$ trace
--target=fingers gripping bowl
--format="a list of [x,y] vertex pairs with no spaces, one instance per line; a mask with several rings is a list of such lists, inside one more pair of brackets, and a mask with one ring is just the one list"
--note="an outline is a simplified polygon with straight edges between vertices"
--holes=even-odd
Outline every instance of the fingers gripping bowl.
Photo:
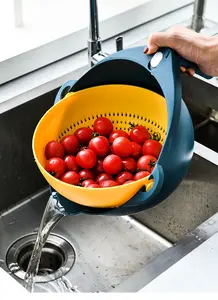
[[59,193],[68,199],[79,204],[92,207],[100,207],[104,208],[117,207],[123,204],[133,197],[141,188],[154,181],[146,177],[128,184],[104,189],[85,189],[78,186],[67,184],[54,177],[45,170],[46,159],[44,154],[46,145],[49,141],[54,140],[60,141],[65,135],[72,134],[81,126],[93,128],[94,119],[103,116],[108,117],[113,123],[115,129],[121,129],[128,132],[130,123],[145,126],[148,130],[151,136],[155,133],[160,137],[160,143],[164,143],[167,127],[167,110],[165,100],[163,97],[151,91],[138,87],[122,85],[109,85],[105,86],[100,86],[87,89],[74,93],[70,94],[50,109],[43,117],[36,128],[33,139],[33,149],[36,162],[41,172],[50,185]]

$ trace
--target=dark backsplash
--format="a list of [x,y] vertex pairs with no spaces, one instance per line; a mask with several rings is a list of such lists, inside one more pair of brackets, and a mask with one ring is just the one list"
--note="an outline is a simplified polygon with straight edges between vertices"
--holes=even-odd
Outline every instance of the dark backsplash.
[[34,193],[38,190],[46,186],[47,184],[37,167],[34,160],[32,150],[32,139],[33,133],[38,122],[43,115],[53,104],[57,91],[57,89],[48,93],[0,115],[0,135],[1,139],[0,148],[0,188],[1,192],[0,211],[1,211],[11,206]]

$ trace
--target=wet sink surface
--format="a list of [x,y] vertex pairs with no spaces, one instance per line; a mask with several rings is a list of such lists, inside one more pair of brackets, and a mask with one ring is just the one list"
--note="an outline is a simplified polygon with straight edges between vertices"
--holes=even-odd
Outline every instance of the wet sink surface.
[[[69,216],[59,222],[53,233],[66,239],[74,248],[76,255],[75,263],[70,271],[66,274],[65,278],[71,282],[72,286],[77,286],[78,291],[87,292],[110,291],[140,269],[160,253],[172,245],[151,231],[129,217],[108,217],[79,215],[81,216]],[[12,212],[0,218],[0,234],[1,238],[0,253],[0,259],[5,260],[5,255],[8,249],[14,241],[23,236],[32,232],[36,232],[42,215],[45,204],[48,199],[48,194],[46,194],[24,205]],[[42,290],[51,291],[55,283],[43,283],[37,286]]]
[[218,187],[217,183],[218,173],[218,168],[216,165],[194,154],[189,171],[186,177],[180,185],[171,195],[168,199],[151,209],[135,215],[136,218],[172,242],[176,242],[189,232],[194,229],[218,211]]

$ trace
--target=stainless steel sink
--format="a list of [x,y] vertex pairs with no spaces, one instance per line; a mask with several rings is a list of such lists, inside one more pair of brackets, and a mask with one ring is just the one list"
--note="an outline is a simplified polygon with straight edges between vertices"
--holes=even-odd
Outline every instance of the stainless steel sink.
[[172,242],[176,242],[186,235],[186,234],[194,229],[218,211],[218,187],[217,183],[218,173],[218,167],[214,164],[204,159],[197,155],[194,155],[189,171],[186,177],[180,185],[169,198],[154,208],[148,210],[138,214],[134,217],[142,222]]
[[[110,291],[128,278],[140,269],[155,257],[173,245],[169,242],[130,217],[110,217],[79,215],[81,216],[69,216],[64,218],[54,229],[43,254],[43,261],[39,271],[41,276],[37,279],[42,282],[36,286],[36,291],[53,291],[55,283],[53,282],[42,283],[47,280],[44,270],[49,268],[50,273],[57,271],[58,268],[69,268],[69,258],[71,270],[64,276],[64,282],[69,281],[73,290],[76,286],[79,291],[84,292],[105,292]],[[36,196],[32,201],[28,201],[15,209],[4,214],[0,219],[0,234],[1,238],[0,253],[0,260],[4,269],[11,270],[15,279],[22,283],[26,265],[25,261],[31,244],[36,236],[29,235],[37,232],[42,214],[49,196],[49,193],[45,191]],[[74,251],[70,250],[69,245],[65,243],[67,242],[73,247]],[[61,291],[58,287],[58,279],[56,282],[56,290]],[[58,241],[57,237],[61,237],[62,241]],[[75,257],[71,254],[75,251]],[[61,255],[66,257],[61,258]]]
[[[64,218],[53,231],[45,247],[37,281],[36,291],[73,291],[90,292],[135,291],[138,283],[143,280],[147,283],[200,243],[207,237],[208,224],[218,224],[217,220],[218,202],[218,187],[217,183],[218,173],[218,143],[217,136],[218,126],[214,121],[197,130],[195,135],[196,143],[195,153],[187,176],[170,197],[156,207],[130,217],[108,217],[80,215],[75,217],[71,216]],[[47,188],[0,214],[0,265],[22,284],[25,271],[44,208],[49,197]],[[218,88],[199,79],[182,76],[183,98],[190,111],[194,125],[196,125],[207,117],[207,112],[210,107],[218,110]],[[56,280],[52,282],[48,281],[47,272],[54,273]],[[203,226],[204,230],[201,230],[201,238],[199,238],[199,226]],[[213,230],[218,230],[215,225]],[[207,220],[212,217],[212,221]],[[61,278],[62,270],[64,274]],[[137,278],[134,282],[133,277]]]

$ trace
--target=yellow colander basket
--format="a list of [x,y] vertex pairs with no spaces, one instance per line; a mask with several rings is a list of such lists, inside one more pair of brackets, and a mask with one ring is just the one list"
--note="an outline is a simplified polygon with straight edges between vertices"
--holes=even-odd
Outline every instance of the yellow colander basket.
[[139,87],[124,85],[106,85],[90,88],[69,94],[62,100],[53,106],[40,120],[35,130],[33,138],[33,151],[36,163],[44,177],[52,188],[67,199],[79,204],[90,207],[109,208],[117,207],[123,204],[133,197],[142,186],[150,184],[148,178],[144,178],[140,180],[126,185],[109,188],[95,189],[89,189],[67,184],[55,178],[44,169],[46,161],[44,153],[45,146],[49,141],[54,140],[60,141],[63,136],[73,133],[80,127],[88,127],[92,128],[94,121],[97,117],[104,116],[108,117],[114,123],[114,128],[129,131],[129,123],[145,126],[151,135],[157,134],[161,137],[159,141],[163,144],[166,137],[167,123],[168,122],[166,101],[163,97],[151,91]]

